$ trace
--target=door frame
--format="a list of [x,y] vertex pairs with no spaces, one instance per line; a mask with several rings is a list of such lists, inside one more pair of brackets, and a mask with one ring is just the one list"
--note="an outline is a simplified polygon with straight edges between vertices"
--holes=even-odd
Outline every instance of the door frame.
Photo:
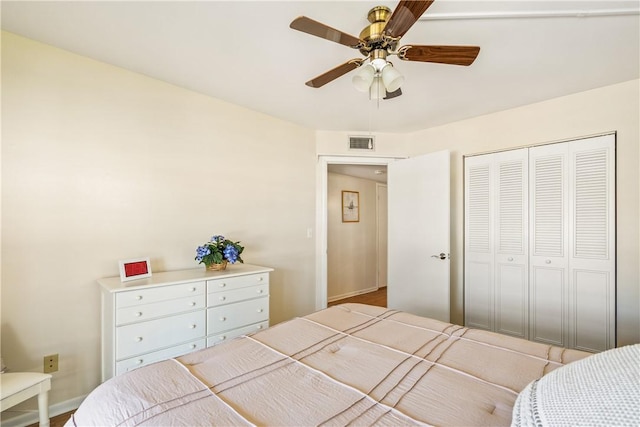
[[[376,255],[377,259],[376,274],[376,285],[377,289],[381,289],[381,276],[380,272],[381,258],[386,261],[386,257],[381,257],[380,253],[383,247],[388,246],[387,240],[385,237],[384,245],[381,241],[382,232],[380,232],[381,226],[380,216],[381,208],[380,198],[381,188],[385,188],[384,192],[388,195],[388,187],[386,183],[382,183],[376,182]],[[384,206],[384,210],[388,211],[388,196],[387,197],[387,201]],[[384,287],[386,288],[388,284],[387,278],[384,279]],[[388,224],[385,224],[385,233],[387,230]],[[388,265],[384,268],[386,273]]]
[[317,208],[316,223],[316,276],[315,309],[320,310],[327,307],[327,292],[328,280],[327,275],[328,261],[327,257],[328,243],[328,165],[333,164],[378,165],[387,165],[392,162],[406,158],[406,156],[390,157],[358,156],[343,155],[343,156],[319,155],[316,170],[316,204]]

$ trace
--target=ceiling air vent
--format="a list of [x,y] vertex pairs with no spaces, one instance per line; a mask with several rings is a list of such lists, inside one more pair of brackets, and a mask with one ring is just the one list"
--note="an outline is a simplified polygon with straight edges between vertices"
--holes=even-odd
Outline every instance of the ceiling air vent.
[[374,150],[374,137],[353,136],[349,136],[349,149],[358,150]]

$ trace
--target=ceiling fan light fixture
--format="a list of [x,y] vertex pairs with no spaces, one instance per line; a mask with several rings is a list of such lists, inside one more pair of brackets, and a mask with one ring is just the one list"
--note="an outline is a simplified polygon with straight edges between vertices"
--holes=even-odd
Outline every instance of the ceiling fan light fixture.
[[376,72],[373,65],[369,64],[365,64],[354,76],[352,79],[352,83],[357,90],[361,92],[367,92],[370,88],[374,80]]
[[[481,49],[477,46],[415,45],[406,45],[398,47],[400,40],[428,9],[435,0],[401,0],[393,11],[385,6],[376,6],[369,11],[367,18],[371,24],[364,28],[359,38],[304,16],[297,17],[290,23],[290,28],[358,50],[366,59],[354,58],[306,82],[307,86],[318,88],[360,67],[367,61],[369,67],[365,66],[351,79],[357,90],[372,93],[378,98],[391,99],[402,95],[401,87],[405,78],[397,71],[390,67],[386,57],[393,55],[404,61],[427,62],[465,66],[472,65]],[[382,84],[385,94],[381,96],[380,84]]]
[[387,91],[393,92],[399,89],[402,85],[404,81],[404,77],[390,64],[392,63],[387,63],[387,65],[381,70],[382,80]]

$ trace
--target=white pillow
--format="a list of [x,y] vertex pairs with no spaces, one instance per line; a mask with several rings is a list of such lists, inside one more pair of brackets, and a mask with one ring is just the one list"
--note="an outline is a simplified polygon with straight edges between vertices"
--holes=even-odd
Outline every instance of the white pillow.
[[513,409],[512,427],[529,426],[562,426],[591,425],[640,426],[640,348],[640,344],[634,344],[602,352],[571,363],[552,371],[541,378],[532,382],[519,394]]

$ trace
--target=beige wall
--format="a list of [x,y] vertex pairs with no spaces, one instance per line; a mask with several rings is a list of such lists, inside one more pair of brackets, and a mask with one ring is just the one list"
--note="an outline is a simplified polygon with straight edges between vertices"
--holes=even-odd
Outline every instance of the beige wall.
[[44,354],[60,353],[60,371],[54,374],[50,402],[54,404],[84,395],[100,382],[100,298],[96,278],[118,275],[117,260],[150,255],[153,271],[196,268],[195,248],[214,234],[224,234],[245,244],[244,262],[273,267],[271,294],[272,323],[314,311],[315,243],[305,232],[315,224],[315,133],[309,130],[146,77],[3,32],[2,39],[2,225],[1,350],[7,365],[14,370],[41,371]]
[[[328,209],[327,226],[328,267],[327,276],[327,291],[328,301],[348,297],[377,289],[377,237],[376,182],[372,180],[362,179],[334,173],[328,173],[327,200]],[[360,221],[342,223],[342,190],[359,192],[360,210]]]
[[447,149],[452,151],[451,177],[452,201],[451,221],[452,279],[451,298],[452,321],[458,323],[463,322],[463,164],[463,155],[576,138],[611,131],[617,131],[617,327],[618,345],[640,342],[640,251],[639,247],[640,235],[639,171],[640,167],[640,91],[639,80],[635,80],[494,114],[484,116],[414,133],[410,137],[412,156]]

